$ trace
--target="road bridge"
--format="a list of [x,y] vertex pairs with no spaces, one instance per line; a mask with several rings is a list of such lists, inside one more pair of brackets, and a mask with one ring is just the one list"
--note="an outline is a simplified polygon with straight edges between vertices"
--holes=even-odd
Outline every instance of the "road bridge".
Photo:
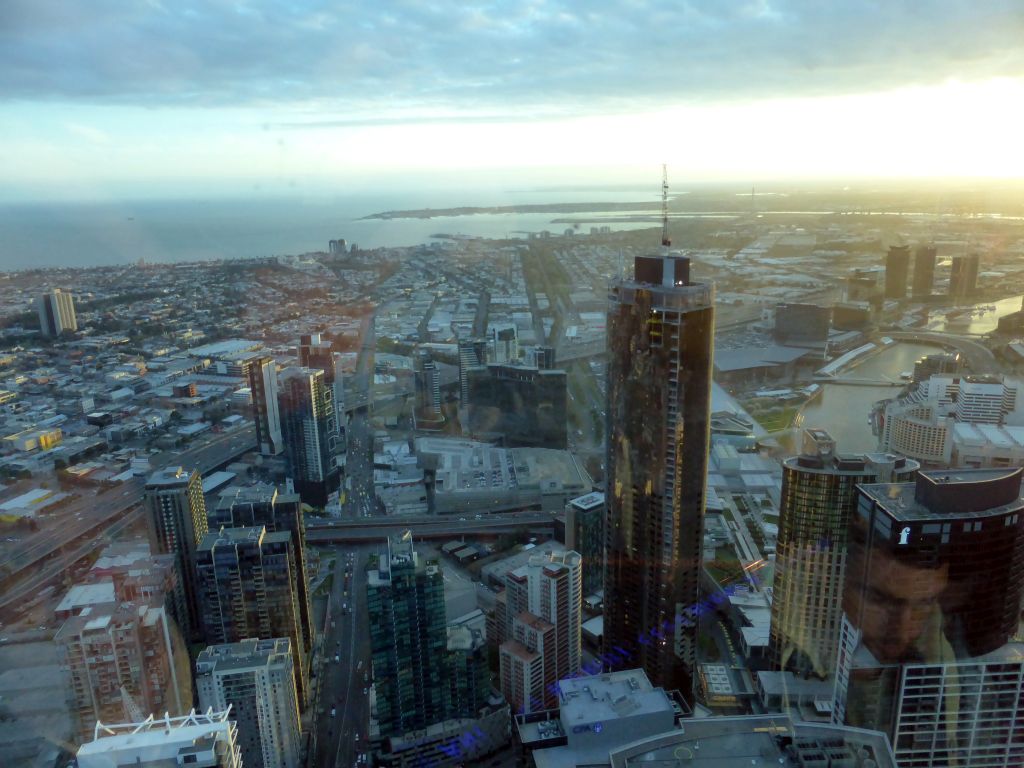
[[554,515],[546,512],[520,512],[520,513],[488,515],[479,519],[455,519],[451,516],[424,516],[408,517],[396,516],[365,518],[354,520],[322,521],[311,522],[307,525],[306,539],[309,544],[351,543],[381,541],[393,534],[408,530],[412,531],[414,537],[426,539],[449,539],[467,535],[496,537],[500,535],[520,532],[524,530],[541,533],[552,533],[555,525]]

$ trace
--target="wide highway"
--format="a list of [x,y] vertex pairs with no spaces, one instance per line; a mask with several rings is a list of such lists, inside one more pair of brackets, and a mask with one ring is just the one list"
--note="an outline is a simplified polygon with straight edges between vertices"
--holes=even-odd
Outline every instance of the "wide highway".
[[[12,595],[11,585],[27,570],[78,541],[97,534],[143,500],[145,478],[133,478],[108,490],[92,495],[81,496],[63,507],[58,516],[40,521],[45,528],[27,537],[14,552],[7,553],[0,561],[0,585],[4,594],[0,599],[0,608],[10,602]],[[213,436],[194,448],[178,453],[165,452],[153,458],[154,469],[176,465],[198,469],[202,475],[227,463],[255,447],[255,429],[251,426]],[[46,570],[58,572],[63,568],[53,568],[66,560],[62,557],[56,557]]]

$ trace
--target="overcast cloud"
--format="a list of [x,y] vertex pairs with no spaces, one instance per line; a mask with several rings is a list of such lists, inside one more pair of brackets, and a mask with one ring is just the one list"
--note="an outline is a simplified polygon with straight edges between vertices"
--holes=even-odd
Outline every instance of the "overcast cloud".
[[483,120],[627,110],[684,102],[864,92],[910,85],[1024,74],[1024,3],[950,0],[932,2],[795,0],[655,2],[636,0],[568,2],[419,2],[405,1],[278,3],[170,0],[4,0],[0,5],[0,100],[186,107],[274,106],[295,109],[297,123],[342,113],[359,122],[375,112],[436,119],[437,115],[475,113]]

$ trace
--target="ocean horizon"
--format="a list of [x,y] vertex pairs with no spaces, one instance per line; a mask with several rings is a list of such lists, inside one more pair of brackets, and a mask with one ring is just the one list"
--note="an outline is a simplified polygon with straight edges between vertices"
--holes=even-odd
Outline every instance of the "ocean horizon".
[[[135,263],[141,259],[151,263],[248,258],[327,251],[329,240],[342,238],[363,248],[412,246],[430,241],[437,234],[492,238],[525,237],[527,232],[563,231],[567,225],[551,223],[559,213],[473,214],[429,218],[365,219],[372,214],[386,211],[563,203],[634,202],[648,200],[657,205],[654,193],[624,189],[550,189],[514,191],[446,192],[431,195],[420,192],[397,195],[329,195],[302,197],[144,200],[113,202],[57,202],[11,203],[0,205],[0,272],[42,268],[82,268]],[[612,228],[620,230],[651,224],[615,223]]]

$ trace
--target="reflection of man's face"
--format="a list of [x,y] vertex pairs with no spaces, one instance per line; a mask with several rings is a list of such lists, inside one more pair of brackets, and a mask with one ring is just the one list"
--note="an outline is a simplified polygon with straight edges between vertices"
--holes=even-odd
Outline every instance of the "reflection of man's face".
[[[865,583],[853,591],[853,615],[862,612],[863,641],[879,662],[892,663],[918,658],[922,650],[920,642],[925,629],[936,610],[938,599],[948,582],[948,567],[944,565],[938,569],[917,568],[878,553],[873,558]],[[864,601],[856,606],[862,595]]]

